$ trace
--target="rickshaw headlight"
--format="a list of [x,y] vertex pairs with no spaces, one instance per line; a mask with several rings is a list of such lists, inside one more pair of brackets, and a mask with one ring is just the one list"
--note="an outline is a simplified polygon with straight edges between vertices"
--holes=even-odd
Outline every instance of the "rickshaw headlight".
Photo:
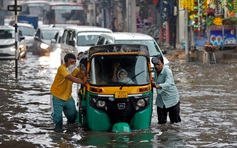
[[100,108],[104,108],[106,104],[106,102],[102,100],[98,100],[96,104],[97,107]]
[[136,103],[137,106],[140,107],[145,107],[146,103],[147,102],[143,99],[139,99]]

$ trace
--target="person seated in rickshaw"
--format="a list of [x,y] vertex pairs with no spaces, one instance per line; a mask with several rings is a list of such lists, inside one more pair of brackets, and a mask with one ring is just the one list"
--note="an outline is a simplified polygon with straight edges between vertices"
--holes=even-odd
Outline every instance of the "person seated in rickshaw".
[[128,77],[128,74],[126,70],[124,69],[120,69],[117,73],[118,68],[120,65],[119,63],[115,63],[114,66],[114,68],[112,80],[113,82],[128,83],[128,84],[135,83],[131,80],[132,79]]

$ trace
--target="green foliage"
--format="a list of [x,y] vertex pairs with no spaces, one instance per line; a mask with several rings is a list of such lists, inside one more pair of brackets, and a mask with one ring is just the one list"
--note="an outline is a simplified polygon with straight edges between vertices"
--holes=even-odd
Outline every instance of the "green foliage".
[[213,21],[215,17],[213,16],[208,16],[206,21],[206,25],[209,26],[213,25]]
[[234,0],[227,0],[227,5],[226,6],[228,10],[229,12],[230,10],[230,12],[234,10],[235,5],[234,4]]

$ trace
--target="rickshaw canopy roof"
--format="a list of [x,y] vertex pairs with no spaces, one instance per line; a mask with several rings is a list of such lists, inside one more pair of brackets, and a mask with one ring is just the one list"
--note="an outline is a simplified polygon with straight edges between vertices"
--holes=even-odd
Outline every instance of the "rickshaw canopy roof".
[[135,53],[141,53],[141,52],[147,56],[149,57],[149,53],[148,48],[146,45],[134,44],[110,44],[110,45],[94,46],[89,49],[88,58],[90,58],[93,54],[98,53],[104,52],[108,53],[121,52],[126,53],[124,52]]

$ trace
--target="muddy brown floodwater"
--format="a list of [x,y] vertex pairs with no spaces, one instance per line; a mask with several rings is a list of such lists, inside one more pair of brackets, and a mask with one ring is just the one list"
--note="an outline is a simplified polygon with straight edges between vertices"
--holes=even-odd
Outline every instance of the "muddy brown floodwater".
[[152,122],[149,130],[137,131],[127,134],[120,134],[91,131],[85,128],[78,128],[64,127],[64,131],[61,133],[54,132],[51,117],[51,112],[49,102],[49,90],[60,61],[58,52],[53,53],[48,57],[40,57],[33,55],[29,52],[26,59],[19,61],[18,78],[15,80],[14,61],[0,61],[0,119],[0,147],[95,147],[140,147],[153,148],[160,147],[169,148],[177,147],[181,148],[185,147],[226,147],[228,148],[237,147],[237,69],[237,64],[215,64],[187,63],[181,60],[171,61],[170,66],[172,69],[174,76],[181,98],[181,114],[182,122],[181,126],[173,126],[169,124],[161,126],[157,124],[157,120],[156,107],[154,106]]

